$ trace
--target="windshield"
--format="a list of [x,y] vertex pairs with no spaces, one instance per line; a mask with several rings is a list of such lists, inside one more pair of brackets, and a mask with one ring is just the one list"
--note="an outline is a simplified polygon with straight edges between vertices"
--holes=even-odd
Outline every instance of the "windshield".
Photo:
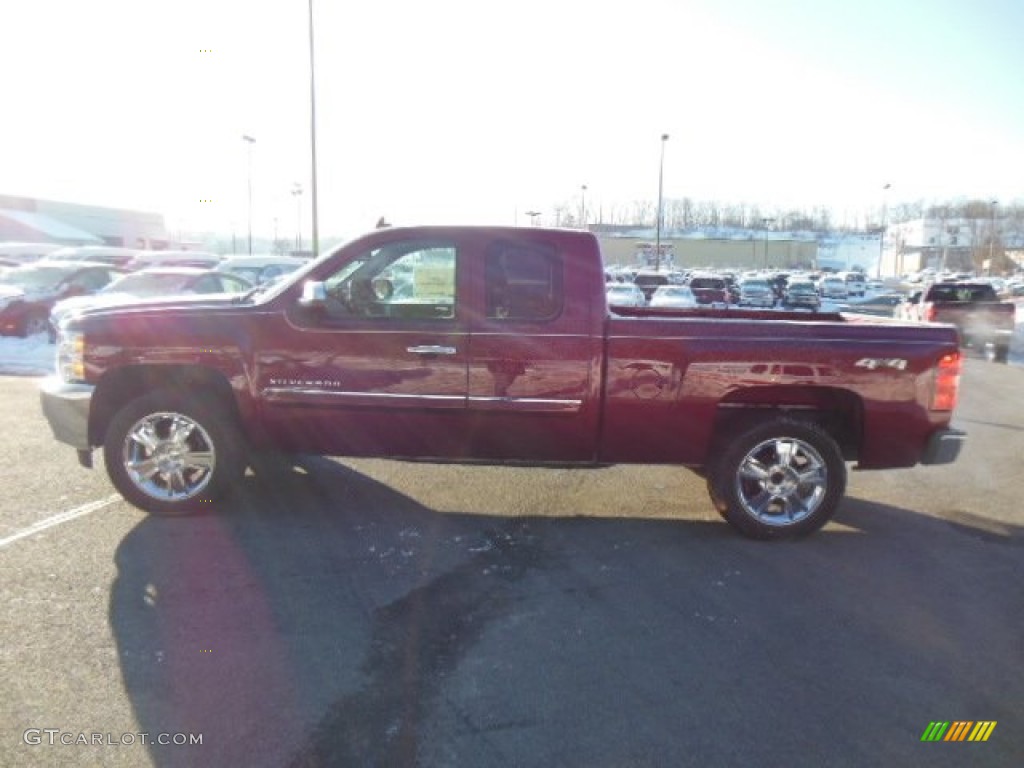
[[73,274],[75,270],[57,266],[44,266],[40,265],[26,268],[16,268],[6,272],[3,277],[3,283],[16,286],[27,292],[53,290],[69,275]]
[[135,273],[126,275],[111,283],[101,290],[100,293],[129,293],[140,297],[144,296],[170,294],[181,290],[193,279],[193,275],[142,273]]

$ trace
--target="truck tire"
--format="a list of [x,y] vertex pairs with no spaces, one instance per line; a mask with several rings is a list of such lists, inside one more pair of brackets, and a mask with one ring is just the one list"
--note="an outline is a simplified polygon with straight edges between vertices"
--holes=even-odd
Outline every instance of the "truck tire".
[[152,514],[173,515],[212,510],[212,503],[227,494],[243,475],[245,467],[245,443],[233,419],[215,402],[202,402],[196,394],[158,390],[142,396],[125,405],[112,419],[104,443],[104,460],[111,482],[126,500]]
[[815,424],[780,418],[753,427],[729,442],[713,465],[709,478],[709,492],[713,504],[732,526],[748,537],[762,540],[803,536],[818,530],[832,517],[845,491],[846,467],[839,447],[827,432]]

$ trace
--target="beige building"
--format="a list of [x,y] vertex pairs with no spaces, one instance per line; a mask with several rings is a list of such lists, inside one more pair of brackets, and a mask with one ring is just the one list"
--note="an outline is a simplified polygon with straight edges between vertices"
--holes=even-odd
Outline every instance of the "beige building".
[[171,244],[162,215],[157,213],[79,204],[0,194],[0,240],[22,240],[34,242],[56,242],[69,245],[96,244],[130,248],[165,249]]

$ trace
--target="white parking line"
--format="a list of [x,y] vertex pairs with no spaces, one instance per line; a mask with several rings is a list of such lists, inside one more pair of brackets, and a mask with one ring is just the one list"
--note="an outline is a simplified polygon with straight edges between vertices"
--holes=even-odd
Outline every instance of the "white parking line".
[[91,502],[45,519],[0,540],[0,549],[16,541],[52,527],[96,511],[122,499],[119,495],[115,494],[107,498]]

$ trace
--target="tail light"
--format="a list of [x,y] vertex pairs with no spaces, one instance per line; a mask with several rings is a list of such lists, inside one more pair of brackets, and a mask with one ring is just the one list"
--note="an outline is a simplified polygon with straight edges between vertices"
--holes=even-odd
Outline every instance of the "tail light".
[[925,306],[924,315],[923,319],[927,322],[934,322],[936,318],[936,308],[933,304],[929,304]]
[[954,352],[945,355],[939,360],[937,365],[931,406],[931,410],[942,411],[951,411],[955,408],[958,397],[959,382],[962,364],[961,352]]

